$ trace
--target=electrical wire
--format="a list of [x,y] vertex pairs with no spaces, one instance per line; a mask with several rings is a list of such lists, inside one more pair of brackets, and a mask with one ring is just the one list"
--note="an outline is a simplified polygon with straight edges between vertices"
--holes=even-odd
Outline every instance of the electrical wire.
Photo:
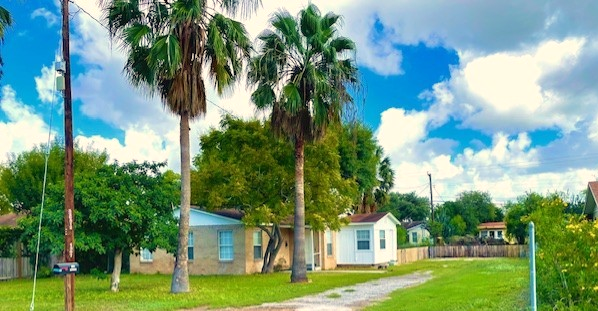
[[43,178],[42,191],[41,204],[39,218],[37,242],[36,250],[35,263],[34,270],[32,296],[30,306],[30,311],[34,310],[36,288],[37,282],[37,277],[39,261],[39,254],[41,237],[41,233],[43,214],[44,207],[45,201],[45,196],[47,180],[48,165],[50,152],[53,117],[54,107],[55,103],[56,85],[57,74],[55,69],[54,74],[54,80],[52,92],[52,97],[50,109],[50,114],[48,128],[48,135],[46,148],[45,153],[44,174]]

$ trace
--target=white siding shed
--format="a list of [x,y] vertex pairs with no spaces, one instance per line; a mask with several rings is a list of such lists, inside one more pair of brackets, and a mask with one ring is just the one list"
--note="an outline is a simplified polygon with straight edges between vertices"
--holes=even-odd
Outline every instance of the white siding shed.
[[390,213],[374,213],[372,214],[359,214],[349,216],[350,221],[349,225],[342,227],[337,237],[337,265],[375,265],[388,263],[397,259],[396,226],[401,223]]

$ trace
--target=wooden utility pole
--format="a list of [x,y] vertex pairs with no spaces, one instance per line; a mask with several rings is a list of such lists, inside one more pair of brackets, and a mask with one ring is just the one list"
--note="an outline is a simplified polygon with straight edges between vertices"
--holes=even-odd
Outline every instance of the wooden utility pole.
[[[66,263],[75,262],[74,218],[74,189],[73,156],[74,150],[73,139],[72,110],[71,87],[70,57],[69,40],[69,11],[68,0],[62,0],[62,49],[64,64],[64,79],[65,87],[63,95],[64,101],[64,120],[65,142],[65,209],[64,222],[65,236],[64,259]],[[75,307],[75,273],[65,274],[64,280],[65,290],[65,310],[69,311],[73,311]]]
[[432,180],[431,173],[428,172],[429,180],[430,198],[430,203],[431,215],[432,223],[434,220],[434,216],[433,199],[432,184]]

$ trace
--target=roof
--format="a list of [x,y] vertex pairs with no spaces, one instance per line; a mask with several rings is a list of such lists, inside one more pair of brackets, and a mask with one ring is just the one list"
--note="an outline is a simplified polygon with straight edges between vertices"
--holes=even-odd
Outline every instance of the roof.
[[387,216],[391,218],[391,220],[397,224],[401,223],[390,213],[388,212],[379,212],[381,213],[360,214],[356,214],[348,216],[350,223],[358,223],[362,224],[367,223],[375,223]]
[[226,217],[238,220],[242,220],[243,216],[244,216],[244,212],[236,209],[219,209],[221,210],[217,210],[211,211],[211,213],[225,217]]
[[8,213],[10,214],[0,215],[0,227],[16,227],[17,225],[17,220],[22,218],[23,217],[22,215],[18,215],[14,213]]
[[596,203],[598,195],[598,181],[590,181],[592,182],[588,182],[588,189],[586,199],[586,204],[585,208],[584,213],[596,218],[598,217],[598,215],[595,215],[596,211]]
[[374,223],[378,221],[384,217],[388,213],[372,213],[370,214],[355,214],[348,217],[352,224],[353,223]]
[[417,226],[425,224],[425,222],[423,221],[410,221],[408,222],[402,222],[401,225],[406,229],[410,229]]
[[504,222],[485,222],[487,223],[482,223],[478,225],[478,229],[501,229],[506,228],[506,226]]

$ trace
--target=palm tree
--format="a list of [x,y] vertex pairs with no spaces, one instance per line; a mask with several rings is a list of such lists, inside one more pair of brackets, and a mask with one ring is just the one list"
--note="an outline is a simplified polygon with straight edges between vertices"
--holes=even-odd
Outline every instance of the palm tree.
[[[0,6],[0,44],[4,43],[4,38],[5,30],[12,25],[12,18],[9,11],[4,8],[4,7]],[[0,78],[2,77],[3,73],[1,69],[2,65],[3,67],[3,61],[0,53]]]
[[206,113],[206,92],[203,74],[204,69],[219,94],[229,90],[237,80],[241,71],[244,59],[248,59],[251,44],[244,26],[240,23],[217,12],[216,8],[234,15],[239,7],[243,13],[249,14],[255,10],[261,1],[256,0],[110,0],[105,7],[106,15],[111,36],[118,39],[129,56],[123,70],[133,85],[146,89],[160,96],[163,104],[174,114],[180,117],[181,189],[180,216],[177,254],[172,278],[171,293],[189,292],[187,256],[190,202],[190,176],[189,123],[191,119],[198,118]]
[[271,125],[275,134],[289,138],[294,143],[295,155],[295,200],[294,223],[294,246],[291,282],[306,282],[305,238],[304,165],[304,143],[317,140],[323,136],[329,125],[340,122],[343,106],[353,101],[347,90],[348,86],[357,84],[357,70],[352,57],[355,51],[354,41],[337,35],[337,26],[340,16],[332,13],[322,16],[315,5],[310,4],[295,18],[284,10],[275,13],[271,20],[272,29],[265,30],[258,37],[261,46],[258,55],[251,59],[247,82],[257,87],[250,97],[259,110],[271,110]]

